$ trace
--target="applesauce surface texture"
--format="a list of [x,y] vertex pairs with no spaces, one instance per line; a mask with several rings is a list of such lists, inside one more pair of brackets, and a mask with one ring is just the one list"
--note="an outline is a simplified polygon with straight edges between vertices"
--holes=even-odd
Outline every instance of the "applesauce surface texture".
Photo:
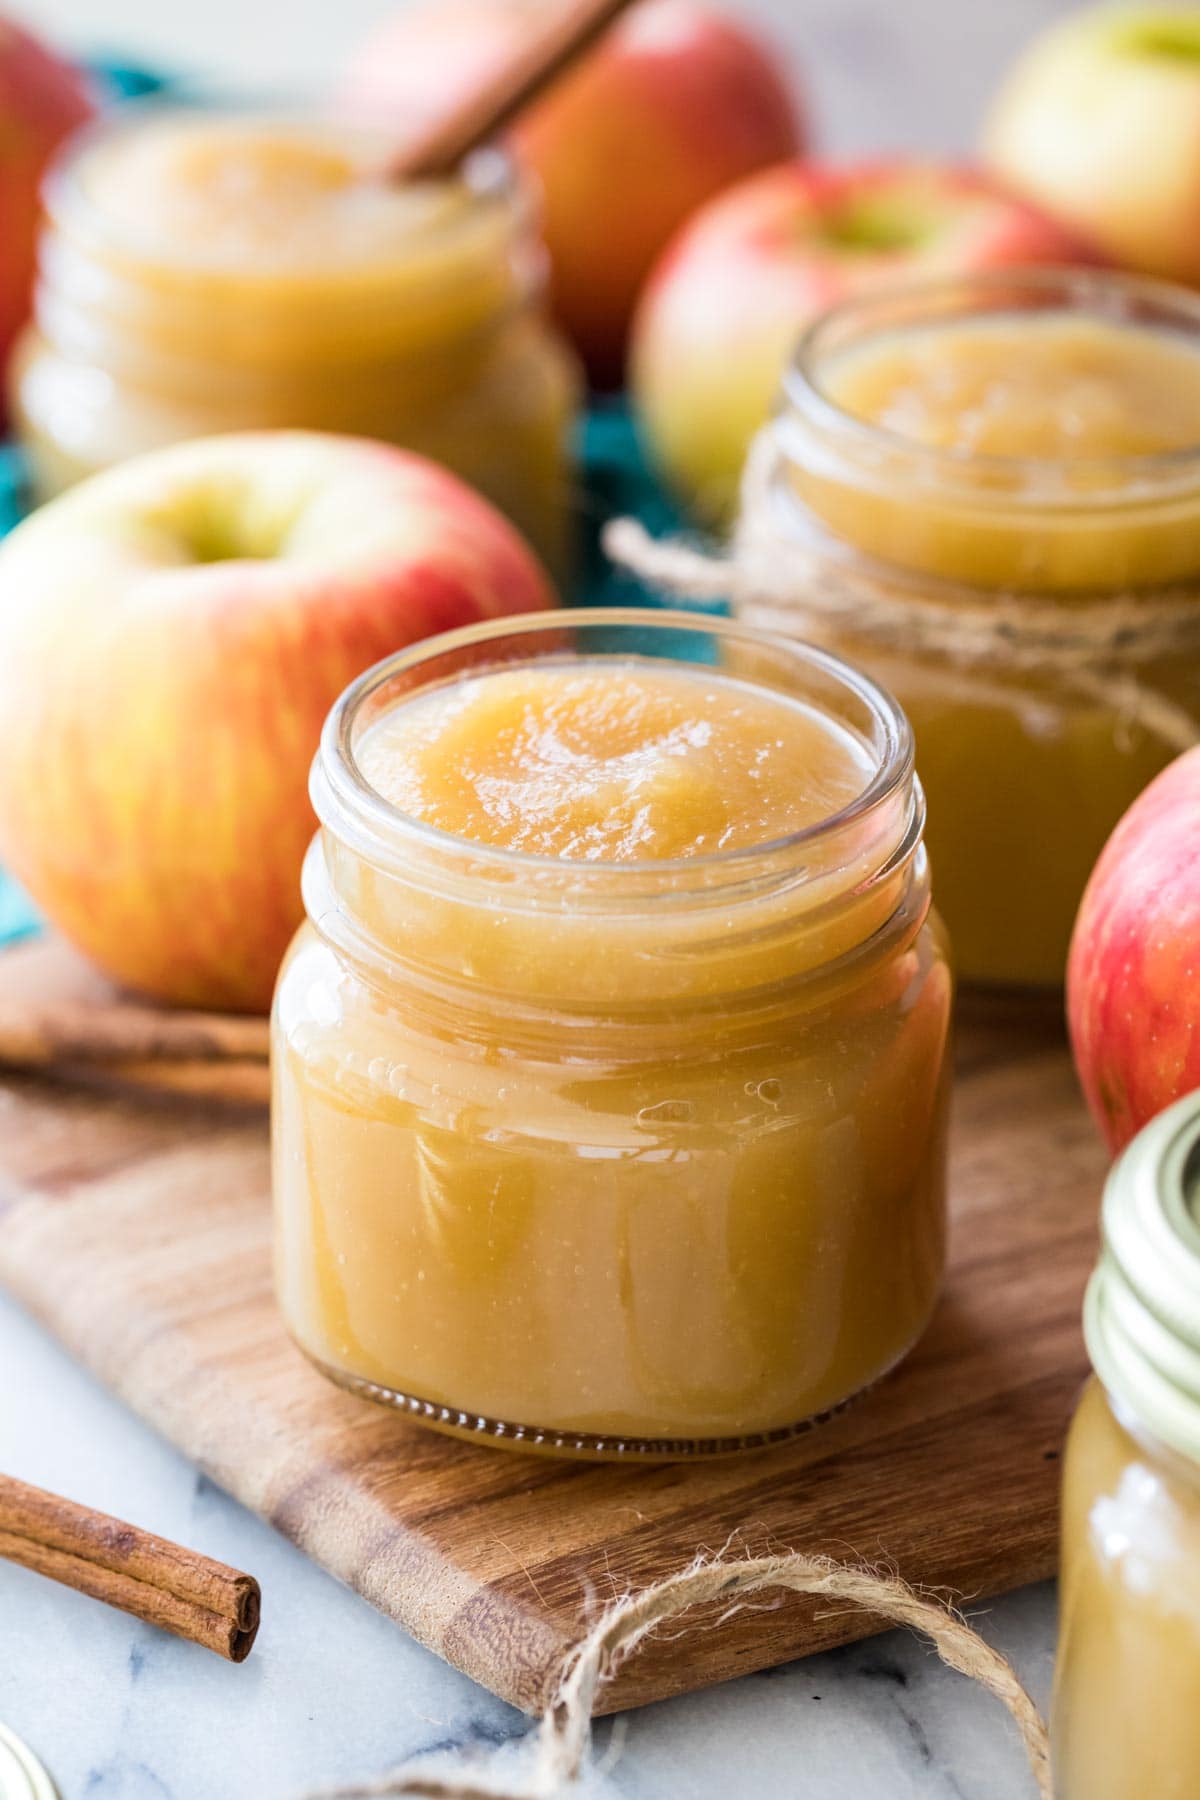
[[822,375],[822,389],[845,411],[910,441],[982,457],[1099,459],[1150,455],[1195,446],[1200,436],[1200,352],[1163,333],[1094,318],[1031,317],[1017,314],[897,331],[831,358]]
[[385,178],[385,160],[390,142],[382,135],[332,125],[272,123],[268,131],[258,121],[170,115],[101,141],[83,164],[82,183],[89,199],[133,243],[153,244],[155,252],[248,272],[310,268],[317,243],[323,264],[377,266],[390,254],[408,258],[415,233],[450,224],[465,211],[470,199],[462,185],[445,182],[401,183]]
[[456,836],[533,855],[592,861],[686,858],[763,845],[829,819],[866,787],[871,772],[865,753],[845,729],[793,700],[770,696],[726,677],[598,663],[482,675],[394,709],[374,726],[358,754],[359,767],[371,786],[401,812]]

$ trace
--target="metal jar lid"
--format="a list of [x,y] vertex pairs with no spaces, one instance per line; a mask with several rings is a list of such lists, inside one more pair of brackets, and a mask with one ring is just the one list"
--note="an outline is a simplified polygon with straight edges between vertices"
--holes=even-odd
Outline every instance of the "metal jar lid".
[[30,1749],[8,1728],[0,1723],[0,1800],[59,1800],[58,1792],[48,1772]]
[[1150,1122],[1129,1145],[1109,1175],[1102,1208],[1103,1253],[1087,1290],[1083,1327],[1092,1363],[1103,1385],[1153,1436],[1183,1456],[1200,1464],[1200,1093],[1190,1094]]

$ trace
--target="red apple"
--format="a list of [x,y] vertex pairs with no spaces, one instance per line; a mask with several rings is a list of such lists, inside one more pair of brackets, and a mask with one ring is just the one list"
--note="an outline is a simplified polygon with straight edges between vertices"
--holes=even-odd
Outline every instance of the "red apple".
[[41,177],[55,147],[92,114],[93,107],[85,79],[80,72],[10,20],[0,18],[0,220],[0,364],[6,359],[13,340],[30,312]]
[[[743,28],[692,0],[644,0],[521,121],[513,140],[517,156],[541,184],[554,309],[598,386],[620,385],[629,320],[642,282],[671,234],[695,208],[728,183],[802,149],[800,124],[776,58]],[[412,123],[478,87],[527,32],[547,0],[429,0],[400,10],[369,36],[349,66],[339,98],[358,115]]]
[[1017,189],[1087,234],[1118,264],[1193,284],[1200,280],[1200,8],[1124,7],[1087,9],[1035,39],[1008,76],[988,117],[983,150],[988,165]]
[[1068,968],[1068,1017],[1076,1062],[1088,1102],[1111,1148],[1117,1152],[1153,1115],[1200,1085],[1200,747],[1186,752],[1163,771],[1129,808],[1103,850],[1085,893],[1075,927]]
[[202,1006],[264,1010],[281,956],[300,916],[299,871],[314,822],[307,795],[308,772],[327,710],[349,681],[381,657],[427,635],[475,620],[554,604],[549,581],[514,529],[460,480],[415,455],[368,441],[281,431],[198,440],[151,453],[90,479],[32,514],[0,548],[0,856],[55,925],[116,980],[167,1000]]
[[804,326],[830,305],[863,290],[923,278],[1012,265],[1098,260],[1090,245],[972,170],[933,162],[874,162],[840,167],[790,163],[749,178],[712,201],[679,233],[650,277],[635,320],[632,354],[633,385],[652,453],[667,479],[702,514],[725,519],[732,508],[749,439],[768,417],[786,366]]

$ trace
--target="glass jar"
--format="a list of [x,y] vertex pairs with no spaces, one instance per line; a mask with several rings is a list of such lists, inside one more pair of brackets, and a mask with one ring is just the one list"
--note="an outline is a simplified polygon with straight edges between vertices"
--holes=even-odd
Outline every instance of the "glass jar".
[[12,413],[42,498],[107,465],[178,439],[253,428],[305,427],[381,439],[423,453],[465,477],[510,516],[561,577],[569,560],[568,436],[580,390],[574,361],[543,315],[545,262],[530,194],[507,162],[493,153],[474,157],[458,179],[398,184],[385,175],[386,137],[317,118],[156,106],[131,108],[77,137],[47,180],[33,323],[17,350],[10,375]]
[[[1183,652],[1135,651],[1131,635],[1165,604],[1184,616],[1200,598],[1200,301],[1185,292],[1104,272],[1036,270],[994,273],[856,300],[827,313],[803,338],[775,420],[757,450],[758,513],[771,535],[776,562],[789,556],[800,632],[818,632],[896,693],[912,722],[929,806],[929,847],[960,976],[981,983],[1053,985],[1062,980],[1073,917],[1093,863],[1118,818],[1157,771],[1200,732],[1200,629]],[[1081,409],[1068,423],[1080,446],[1068,454],[1000,453],[971,447],[997,440],[1036,446],[1048,426],[1031,351],[1068,358]],[[921,419],[914,423],[911,396],[876,395],[878,417],[838,398],[852,376],[898,353],[915,357]],[[1155,421],[1109,386],[1130,372],[1173,395],[1194,440],[1149,453]],[[1074,667],[1021,645],[1033,621],[1042,643],[1062,633],[1112,632],[1121,608],[1120,667],[1107,669],[1104,650],[1073,652]],[[965,328],[987,332],[998,367],[975,379],[963,347]],[[778,626],[788,609],[749,605],[747,619]],[[835,589],[841,600],[840,622],[820,604]],[[855,628],[854,612],[874,620],[872,630]],[[921,641],[910,620],[921,610]]]
[[1132,1143],[1110,1176],[1104,1202],[1102,1258],[1088,1290],[1084,1327],[1094,1372],[1072,1424],[1065,1463],[1060,1590],[1061,1625],[1052,1727],[1056,1791],[1061,1800],[1193,1800],[1200,1788],[1200,1095],[1190,1095],[1153,1121]]
[[[930,910],[921,800],[907,723],[891,698],[829,654],[693,615],[614,611],[528,617],[450,634],[383,664],[350,688],[327,724],[312,787],[321,828],[304,869],[305,924],[282,970],[274,1010],[274,1164],[278,1294],[299,1346],[336,1382],[449,1431],[504,1445],[587,1456],[685,1456],[755,1446],[792,1434],[882,1376],[917,1340],[934,1306],[942,1268],[950,978],[941,928]],[[399,813],[365,783],[355,749],[387,711],[469,673],[602,659],[721,673],[803,704],[861,745],[871,773],[859,797],[815,827],[755,848],[667,861],[589,862],[525,854],[454,837]]]

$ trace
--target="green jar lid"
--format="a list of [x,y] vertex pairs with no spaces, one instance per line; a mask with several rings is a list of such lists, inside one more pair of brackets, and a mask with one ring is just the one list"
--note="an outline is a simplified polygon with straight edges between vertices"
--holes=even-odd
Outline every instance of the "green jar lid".
[[1085,1337],[1093,1365],[1108,1393],[1158,1440],[1200,1465],[1200,1092],[1187,1096],[1150,1122],[1127,1148],[1109,1175],[1102,1208],[1103,1253],[1088,1288],[1084,1312]]
[[0,1723],[0,1800],[59,1800],[58,1792],[46,1769],[25,1744],[5,1726]]

